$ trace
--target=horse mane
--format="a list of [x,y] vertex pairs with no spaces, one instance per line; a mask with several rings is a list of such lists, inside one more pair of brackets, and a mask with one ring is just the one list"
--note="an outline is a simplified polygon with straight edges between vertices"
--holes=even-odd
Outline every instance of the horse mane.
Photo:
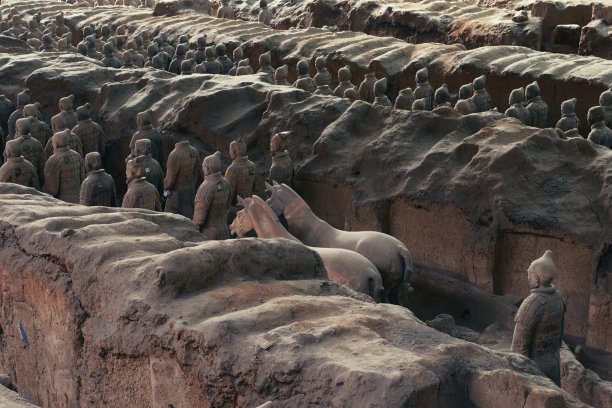
[[[290,239],[299,242],[301,242],[288,232],[282,225],[273,210],[268,206],[266,202],[257,195],[253,195],[249,200],[245,208],[251,218],[253,224],[263,229],[263,226],[267,224],[271,226],[273,230],[277,230],[279,237]],[[255,212],[251,211],[255,210]]]

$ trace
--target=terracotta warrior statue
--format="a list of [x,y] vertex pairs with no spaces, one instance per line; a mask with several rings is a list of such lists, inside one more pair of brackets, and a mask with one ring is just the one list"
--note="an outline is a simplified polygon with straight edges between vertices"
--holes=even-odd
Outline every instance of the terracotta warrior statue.
[[591,130],[588,136],[588,139],[597,144],[606,146],[612,150],[612,130],[605,125],[605,109],[601,106],[590,107],[587,117],[588,122],[591,127]]
[[416,98],[411,88],[408,87],[400,90],[399,94],[396,99],[394,105],[395,109],[407,110],[411,110],[412,105]]
[[290,86],[290,85],[287,80],[288,71],[288,67],[286,64],[276,69],[274,75],[274,83],[277,85],[281,85]]
[[472,98],[473,94],[473,88],[472,84],[465,84],[460,87],[459,92],[459,98],[455,105],[454,109],[463,115],[467,115],[476,112],[476,107]]
[[374,88],[374,92],[375,98],[372,106],[380,106],[393,107],[392,103],[386,95],[387,87],[387,78],[383,78],[375,82]]
[[[67,127],[65,121],[65,117],[59,116],[53,123],[52,130],[53,134],[60,132],[64,130],[69,130],[70,136],[69,143],[69,147],[83,157],[83,150],[82,146],[81,139],[68,128]],[[46,160],[52,155],[54,151],[52,138],[48,140],[48,141],[44,149]]]
[[54,153],[47,161],[45,168],[45,181],[43,191],[61,200],[72,203],[79,203],[80,195],[80,186],[85,177],[83,157],[69,147],[70,135],[70,130],[64,130],[55,134],[52,139],[54,149]]
[[117,201],[115,185],[113,177],[106,173],[102,166],[102,158],[98,152],[91,152],[85,155],[84,163],[87,176],[83,182],[80,189],[80,195],[79,204],[87,206],[98,206],[117,207]]
[[126,181],[128,185],[127,191],[123,198],[122,205],[123,208],[137,208],[146,209],[154,211],[162,211],[160,197],[156,188],[145,179],[144,174],[145,172],[141,157],[137,157],[129,160],[126,164]]
[[202,165],[203,172],[205,176],[204,180],[198,189],[195,199],[195,209],[193,217],[194,224],[196,224],[207,239],[215,240],[226,239],[230,238],[229,229],[227,223],[227,215],[230,207],[231,195],[231,187],[229,183],[221,174],[221,156],[218,151],[212,155],[205,158]]
[[206,57],[203,63],[199,64],[198,67],[204,65],[204,73],[196,69],[197,74],[198,73],[221,74],[222,68],[221,64],[216,60],[215,51],[214,46],[210,46],[205,48],[205,55]]
[[66,26],[64,17],[63,13],[61,13],[55,17],[56,25],[55,34],[58,38],[59,37],[63,36],[65,33],[70,32],[70,27]]
[[114,68],[118,69],[122,66],[121,62],[115,55],[115,49],[112,42],[107,42],[103,47],[104,58],[101,61],[104,67]]
[[607,127],[612,129],[612,88],[608,89],[610,90],[605,91],[600,95],[599,100],[599,105],[604,108],[605,112],[605,122]]
[[522,303],[515,317],[515,327],[512,342],[512,351],[519,353],[533,360],[538,366],[541,371],[558,385],[560,385],[560,348],[562,343],[565,308],[565,302],[560,292],[552,283],[556,274],[556,268],[553,258],[553,252],[548,250],[543,256],[532,262],[527,272],[531,293]]
[[239,61],[237,70],[236,71],[236,76],[249,75],[253,74],[253,70],[251,66],[250,67],[250,62],[249,58],[246,58]]
[[562,116],[557,123],[556,127],[564,132],[568,131],[572,129],[580,129],[580,121],[575,113],[575,109],[577,102],[577,98],[573,98],[562,102],[561,106],[561,110]]
[[428,78],[428,69],[429,68],[425,67],[417,71],[415,75],[416,88],[414,92],[416,99],[425,99],[425,110],[433,110],[434,92],[433,88],[429,85]]
[[[29,118],[22,118],[17,120],[16,125],[16,132],[15,139],[22,155],[27,160],[35,167],[39,182],[42,185],[44,181],[45,156],[42,144],[36,139],[32,138],[30,133],[31,129],[31,122]],[[5,159],[7,158],[5,151]]]
[[482,76],[475,78],[472,83],[474,91],[474,96],[473,94],[472,99],[476,108],[476,112],[485,112],[492,109],[494,107],[490,96],[488,92],[486,91],[485,86],[486,77],[483,74]]
[[329,85],[325,84],[320,84],[322,85],[318,85],[314,93],[314,94],[319,95],[326,95],[330,96],[333,95],[333,91],[330,87]]
[[296,69],[298,76],[297,80],[293,84],[294,87],[298,88],[311,93],[315,91],[317,87],[314,81],[309,74],[309,64],[308,60],[302,59],[296,64]]
[[260,0],[260,11],[258,15],[258,21],[264,24],[265,25],[269,26],[271,25],[271,21],[273,17],[273,13],[271,11],[268,7],[268,4],[266,0]]
[[450,99],[450,95],[448,89],[447,84],[443,84],[442,86],[435,91],[434,97],[434,101],[435,107],[434,111],[436,111],[440,108],[446,107],[451,108]]
[[218,10],[217,13],[217,17],[219,18],[234,19],[234,13],[233,9],[230,5],[230,1],[228,0],[221,0],[221,6]]
[[375,98],[374,89],[374,85],[377,80],[375,73],[369,72],[365,74],[364,80],[361,83],[359,87],[359,96],[361,100],[366,102],[373,103]]
[[57,52],[56,45],[51,34],[45,34],[42,39],[42,47],[41,51],[44,52]]
[[233,67],[233,63],[230,58],[226,54],[226,46],[222,43],[215,46],[215,51],[217,56],[217,60],[221,66],[221,74],[227,75],[232,68]]
[[356,86],[351,82],[352,75],[349,66],[344,66],[338,70],[338,77],[339,83],[337,87],[333,90],[333,95],[339,97],[344,97],[344,93],[347,89],[352,88],[356,90]]
[[83,154],[86,155],[91,152],[98,152],[103,158],[105,154],[105,135],[102,127],[91,119],[91,107],[89,103],[87,103],[77,108],[76,112],[78,121],[76,126],[71,131],[78,136],[82,145]]
[[52,117],[51,120],[52,128],[59,129],[58,122],[59,118],[63,118],[65,122],[65,126],[61,129],[71,129],[78,124],[78,120],[77,115],[73,108],[74,99],[74,95],[70,95],[59,100],[60,113]]
[[27,88],[17,95],[17,107],[15,111],[11,113],[8,119],[7,124],[8,134],[7,132],[6,141],[14,138],[16,130],[16,121],[21,118],[23,118],[23,110],[24,106],[30,103],[30,90]]
[[206,49],[207,35],[203,35],[197,38],[197,49],[195,53],[195,60],[197,64],[203,63],[206,58],[205,49]]
[[225,177],[231,187],[231,205],[237,205],[237,196],[245,197],[249,197],[254,194],[256,178],[255,173],[255,164],[248,160],[246,142],[241,138],[229,144],[229,153],[232,163],[226,170]]
[[47,143],[53,134],[51,128],[44,122],[38,119],[39,113],[39,103],[32,104],[27,104],[23,109],[23,114],[24,118],[29,118],[31,124],[30,135],[41,143],[42,146],[46,146]]
[[137,140],[135,145],[137,157],[139,157],[144,169],[144,176],[147,180],[150,183],[156,187],[161,198],[163,196],[164,186],[163,187],[164,175],[161,166],[151,155],[151,141],[147,138],[143,139]]
[[4,95],[0,95],[0,126],[4,135],[8,135],[8,120],[11,115],[15,110],[15,106],[12,101],[11,101]]
[[11,140],[6,143],[5,149],[6,161],[0,168],[0,182],[8,182],[34,188],[38,190],[40,189],[37,172],[32,163],[31,163],[22,156],[20,141],[16,140]]
[[530,114],[530,125],[535,127],[544,128],[548,127],[548,121],[549,109],[547,104],[540,98],[540,89],[536,80],[534,82],[526,87],[525,94],[528,103],[526,107]]
[[288,144],[288,139],[290,132],[282,132],[276,134],[271,138],[270,145],[270,150],[272,157],[272,163],[269,173],[268,182],[271,183],[276,182],[280,184],[285,184],[289,186],[293,186],[293,162],[287,150]]
[[270,83],[274,83],[274,69],[271,65],[271,53],[272,52],[268,51],[260,55],[259,58],[260,69],[256,73],[261,75],[264,82]]
[[324,56],[320,56],[315,59],[315,67],[317,72],[313,78],[317,86],[328,85],[326,86],[331,86],[332,80],[331,75],[326,66],[327,58]]
[[170,64],[168,71],[177,75],[181,73],[181,64],[185,59],[186,52],[188,51],[188,45],[184,44],[180,44],[176,46],[175,57]]
[[413,103],[411,109],[413,111],[425,111],[427,107],[428,100],[425,98],[419,98],[421,99],[416,99]]
[[239,62],[244,58],[242,46],[237,46],[233,51],[233,57],[234,65],[232,69],[228,72],[228,75],[235,76],[236,76],[238,67],[239,66]]
[[531,123],[531,117],[530,113],[527,109],[524,104],[525,100],[525,92],[523,87],[512,90],[510,94],[509,99],[509,103],[510,107],[505,111],[505,115],[509,117],[513,117],[520,120],[524,124],[529,126]]
[[162,160],[161,140],[161,136],[153,127],[152,111],[150,109],[146,111],[138,113],[136,118],[137,124],[137,130],[134,134],[130,142],[130,148],[131,154],[129,159],[137,157],[136,148],[135,144],[137,140],[148,138],[151,142],[151,155],[163,168],[164,164]]
[[199,153],[197,149],[191,145],[189,141],[182,141],[175,144],[175,149],[169,154],[166,175],[164,181],[164,195],[166,199],[165,212],[180,214],[190,219],[193,217],[194,205],[194,200],[197,186],[203,178],[202,172],[199,161]]

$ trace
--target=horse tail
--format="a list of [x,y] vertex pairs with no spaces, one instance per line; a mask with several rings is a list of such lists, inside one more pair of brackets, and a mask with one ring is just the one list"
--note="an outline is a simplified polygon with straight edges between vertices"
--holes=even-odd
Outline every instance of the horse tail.
[[412,273],[414,269],[413,264],[413,260],[412,256],[410,252],[404,245],[399,245],[399,252],[402,263],[403,269],[403,279],[402,284],[400,290],[400,295],[404,296],[413,292],[415,290],[410,283],[410,278]]

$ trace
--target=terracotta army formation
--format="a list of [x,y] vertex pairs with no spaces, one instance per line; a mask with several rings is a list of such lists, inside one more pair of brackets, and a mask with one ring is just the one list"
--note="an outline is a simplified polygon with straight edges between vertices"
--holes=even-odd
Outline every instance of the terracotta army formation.
[[475,78],[472,83],[473,87],[474,93],[472,97],[476,111],[477,112],[485,112],[493,108],[493,103],[489,94],[485,88],[485,84],[486,78],[483,74],[482,76]]
[[160,197],[163,197],[164,185],[164,174],[160,164],[151,155],[151,140],[144,138],[146,139],[140,139],[135,142],[136,157],[139,157],[144,169],[144,176],[147,180],[150,183],[157,188]]
[[374,86],[377,80],[375,73],[369,72],[365,74],[365,78],[361,83],[358,89],[359,95],[359,99],[366,102],[373,103],[375,96],[374,90]]
[[102,166],[102,160],[101,155],[97,152],[91,152],[86,154],[84,161],[85,170],[87,174],[81,185],[80,189],[79,204],[89,206],[98,206],[117,207],[117,199],[115,185],[113,177],[105,172]]
[[512,351],[517,352],[535,361],[541,371],[558,385],[560,385],[560,349],[563,337],[565,302],[559,290],[552,283],[557,273],[552,251],[546,251],[543,256],[532,262],[527,272],[530,290],[530,294],[522,303],[516,315],[514,333],[512,341]]
[[260,11],[258,15],[258,21],[268,26],[272,25],[271,24],[271,21],[273,17],[273,14],[269,8],[266,0],[260,0],[259,4],[260,8]]
[[580,129],[580,121],[575,113],[575,109],[578,99],[574,98],[569,100],[564,101],[561,105],[561,110],[562,116],[556,124],[556,128],[566,132],[573,129]]
[[80,190],[81,184],[85,177],[84,163],[81,155],[73,150],[69,148],[70,136],[70,130],[64,130],[54,134],[52,140],[54,151],[53,155],[47,160],[44,169],[44,186],[43,191],[61,200],[72,203],[79,203],[80,199]]
[[526,109],[530,112],[530,125],[535,127],[544,128],[548,127],[548,116],[549,112],[548,105],[542,99],[540,95],[540,89],[537,82],[535,81],[526,87],[525,96],[527,103]]
[[91,152],[98,152],[103,158],[105,154],[105,135],[102,127],[91,119],[91,107],[89,103],[84,104],[76,109],[78,124],[72,128],[72,132],[78,136],[81,142],[83,154],[86,155]]
[[296,69],[298,76],[297,80],[294,82],[293,86],[302,90],[313,93],[316,89],[316,84],[309,74],[309,62],[304,59],[297,62]]
[[403,88],[399,93],[395,101],[394,106],[395,109],[406,110],[411,110],[412,106],[416,98],[411,88]]
[[192,146],[188,141],[182,141],[175,144],[175,148],[170,154],[168,158],[166,175],[164,181],[164,196],[166,199],[165,212],[179,214],[191,219],[194,211],[194,200],[197,186],[203,178],[202,170],[200,166],[198,150]]
[[530,113],[525,106],[525,92],[523,87],[515,89],[510,93],[509,100],[510,107],[506,110],[505,115],[509,117],[513,117],[519,120],[526,125],[531,125],[531,117]]
[[605,123],[605,108],[601,106],[597,106],[589,109],[587,117],[589,125],[591,126],[591,130],[587,139],[599,145],[606,146],[612,150],[612,129],[608,128]]
[[275,71],[271,64],[271,53],[269,50],[268,52],[261,54],[259,58],[260,69],[256,73],[261,75],[263,81],[271,84],[274,83],[274,75]]
[[374,87],[374,93],[375,97],[373,103],[374,106],[378,106],[393,107],[392,103],[386,95],[387,87],[387,78],[383,78],[375,82]]
[[293,172],[294,174],[293,162],[287,150],[288,146],[288,141],[290,132],[282,132],[273,135],[270,141],[270,150],[272,158],[272,162],[268,179],[270,183],[276,182],[280,184],[285,184],[289,186],[293,186]]
[[126,181],[128,185],[127,191],[123,198],[122,205],[123,208],[136,208],[145,209],[153,211],[162,211],[162,206],[159,194],[156,188],[146,180],[144,166],[140,157],[128,160],[126,164]]
[[248,159],[246,144],[243,139],[239,139],[230,143],[229,150],[229,154],[232,162],[225,172],[225,178],[229,183],[231,187],[231,205],[237,205],[237,196],[245,197],[249,197],[254,194],[256,178],[255,173],[255,164]]
[[[425,108],[420,110],[432,110],[434,101],[434,91],[430,84],[428,80],[429,76],[429,72],[426,67],[417,71],[415,75],[416,89],[415,87],[414,93],[416,100],[423,99],[425,104]],[[414,102],[413,105],[413,110],[415,110],[414,107]]]
[[472,84],[463,84],[459,89],[459,97],[454,107],[456,111],[464,115],[472,114],[476,112],[476,107],[472,98],[473,94],[473,88]]
[[6,182],[18,184],[40,190],[40,186],[37,172],[33,165],[22,156],[21,143],[17,140],[11,140],[6,143],[5,152],[7,160],[5,162],[0,168],[0,182]]
[[221,174],[221,154],[217,152],[212,155],[208,156],[203,160],[202,167],[204,176],[204,180],[198,189],[195,199],[195,208],[193,216],[193,223],[197,225],[204,236],[208,239],[214,239],[218,240],[231,238],[227,222],[227,216],[231,202],[232,188],[229,183]]
[[352,76],[350,68],[348,66],[344,66],[338,70],[338,79],[339,83],[337,87],[333,90],[333,95],[339,97],[344,97],[345,91],[348,89],[352,89],[357,90],[357,88],[351,81]]

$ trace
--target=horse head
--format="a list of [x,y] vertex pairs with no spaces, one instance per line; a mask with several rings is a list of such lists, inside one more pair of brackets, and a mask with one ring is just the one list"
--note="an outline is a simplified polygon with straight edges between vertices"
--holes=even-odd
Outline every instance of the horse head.
[[248,202],[249,199],[244,200],[240,197],[238,197],[238,201],[244,208],[237,213],[236,217],[229,227],[232,234],[236,234],[240,238],[244,237],[247,233],[255,228],[254,222],[247,208],[250,204]]
[[276,215],[280,217],[284,213],[286,208],[297,200],[300,203],[306,204],[302,198],[290,187],[285,184],[280,184],[273,180],[273,186],[266,182],[266,188],[271,194],[270,198],[267,200],[267,204],[273,209]]

